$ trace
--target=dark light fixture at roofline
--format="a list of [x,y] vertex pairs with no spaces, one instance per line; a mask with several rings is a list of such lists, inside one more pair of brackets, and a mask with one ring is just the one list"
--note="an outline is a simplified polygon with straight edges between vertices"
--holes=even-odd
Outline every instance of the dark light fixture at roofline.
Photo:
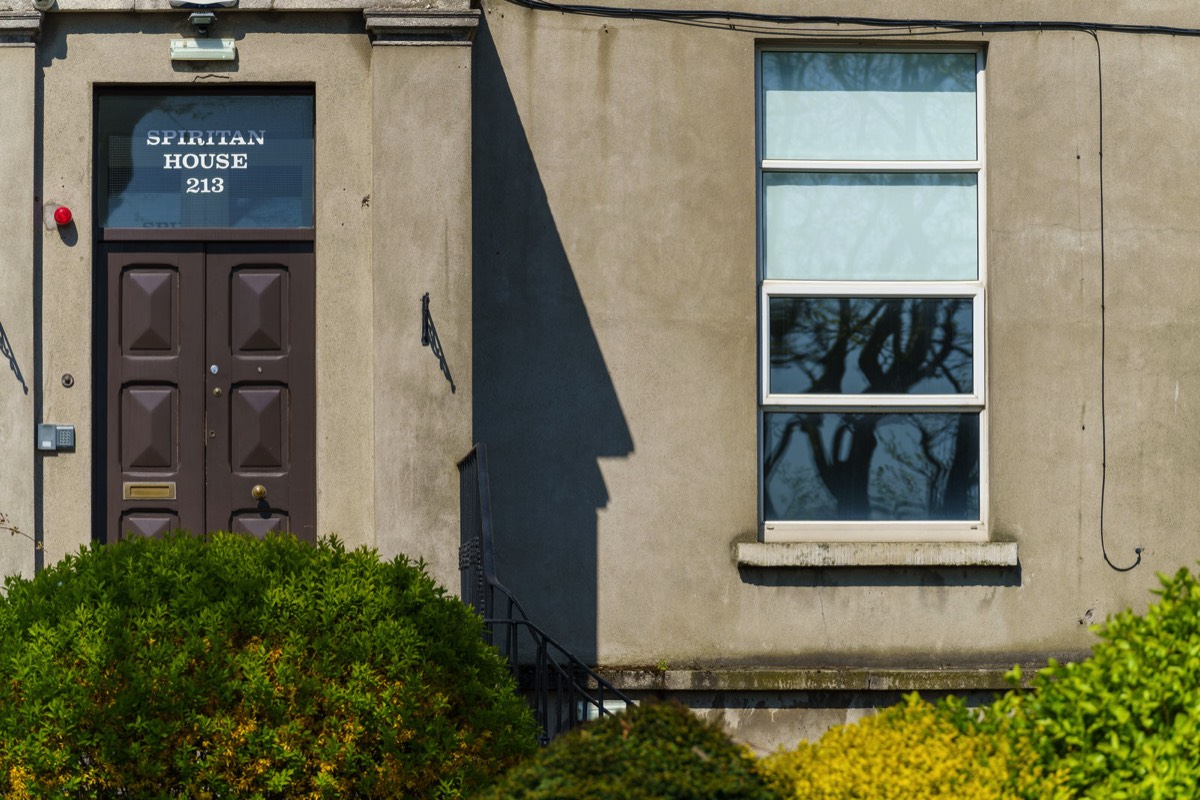
[[209,27],[216,22],[216,14],[210,11],[200,11],[189,14],[188,22],[195,28],[198,35],[203,36],[207,36]]

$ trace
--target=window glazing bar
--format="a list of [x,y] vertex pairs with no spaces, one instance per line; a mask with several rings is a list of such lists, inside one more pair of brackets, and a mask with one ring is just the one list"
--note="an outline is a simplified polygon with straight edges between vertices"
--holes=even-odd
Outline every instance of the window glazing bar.
[[982,162],[978,160],[966,161],[946,161],[942,160],[926,161],[910,160],[862,161],[806,160],[764,159],[761,163],[763,172],[845,172],[868,173],[906,173],[913,172],[966,173],[979,172],[982,168]]

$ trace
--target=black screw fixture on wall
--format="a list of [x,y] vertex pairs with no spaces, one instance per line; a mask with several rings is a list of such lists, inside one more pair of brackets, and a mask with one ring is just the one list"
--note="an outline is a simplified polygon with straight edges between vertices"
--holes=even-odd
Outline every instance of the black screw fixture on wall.
[[422,346],[430,347],[438,361],[442,372],[449,383],[452,393],[456,393],[456,386],[452,377],[429,307],[430,296],[427,291],[421,298],[422,313],[422,323],[421,342]]

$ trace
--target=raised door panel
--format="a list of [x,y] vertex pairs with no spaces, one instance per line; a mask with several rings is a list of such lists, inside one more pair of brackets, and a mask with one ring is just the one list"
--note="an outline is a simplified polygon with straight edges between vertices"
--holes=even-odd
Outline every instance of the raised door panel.
[[285,515],[270,512],[264,513],[255,512],[233,515],[231,528],[234,533],[248,534],[261,539],[271,533],[292,530],[288,519]]
[[122,516],[121,521],[119,538],[143,537],[148,538],[159,538],[167,533],[180,527],[180,521],[177,515],[166,513],[133,512]]
[[230,425],[231,439],[231,466],[234,473],[267,472],[286,472],[289,466],[288,449],[290,437],[288,391],[286,386],[241,386],[231,393]]
[[166,355],[179,353],[179,269],[172,267],[137,266],[122,270],[120,295],[122,312],[120,345],[123,355]]
[[180,433],[178,420],[179,392],[175,386],[136,386],[124,386],[120,395],[120,462],[125,472],[174,471],[179,465]]

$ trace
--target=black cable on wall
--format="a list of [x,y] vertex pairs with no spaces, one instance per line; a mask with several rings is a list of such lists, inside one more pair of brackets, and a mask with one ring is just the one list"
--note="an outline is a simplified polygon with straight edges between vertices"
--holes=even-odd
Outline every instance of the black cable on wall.
[[[753,26],[771,25],[762,32],[797,33],[793,30],[780,31],[779,26],[840,25],[859,26],[893,31],[893,35],[916,35],[915,29],[925,28],[958,31],[997,32],[1001,31],[1062,30],[1079,31],[1091,34],[1098,32],[1184,36],[1200,36],[1200,28],[1061,20],[1022,20],[990,21],[943,19],[897,19],[832,15],[795,15],[713,9],[686,9],[608,6],[551,2],[547,0],[505,0],[511,4],[534,10],[610,18],[643,19],[671,22],[707,24],[727,29],[745,30]],[[802,31],[807,35],[833,35],[846,36],[848,32],[830,31],[827,27]]]
[[1101,359],[1100,363],[1101,395],[1102,469],[1102,477],[1099,524],[1102,555],[1109,567],[1119,572],[1128,572],[1141,564],[1143,548],[1137,545],[1134,550],[1137,559],[1129,566],[1119,567],[1108,556],[1105,541],[1105,517],[1107,474],[1106,380],[1106,281],[1104,191],[1104,163],[1103,88],[1101,45],[1096,30],[1084,31],[1093,37],[1096,48],[1098,98],[1098,131],[1099,187],[1101,329]]

